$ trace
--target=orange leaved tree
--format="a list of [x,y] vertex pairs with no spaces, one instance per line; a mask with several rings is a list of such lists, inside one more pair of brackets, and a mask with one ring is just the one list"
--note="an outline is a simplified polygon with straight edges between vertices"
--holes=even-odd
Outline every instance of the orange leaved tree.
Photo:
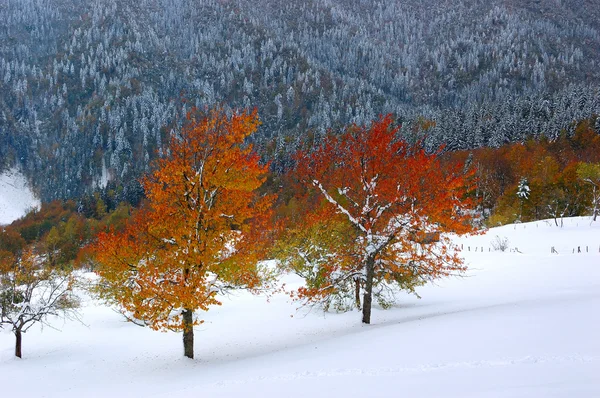
[[194,313],[219,304],[217,294],[236,288],[258,289],[262,281],[257,265],[263,229],[260,224],[269,217],[272,198],[256,193],[266,178],[267,166],[259,164],[259,158],[245,142],[246,138],[255,131],[259,123],[256,112],[227,115],[221,110],[213,110],[206,116],[189,116],[189,122],[170,142],[169,155],[155,163],[155,171],[142,181],[147,197],[147,205],[134,214],[122,233],[101,233],[94,248],[99,267],[98,274],[103,278],[98,290],[104,297],[121,307],[123,313],[132,321],[159,330],[183,331],[184,355],[193,359],[193,326],[201,321],[195,318]]
[[[410,145],[397,137],[398,128],[393,126],[391,116],[374,121],[370,127],[352,126],[340,135],[328,137],[321,146],[311,153],[302,153],[297,156],[296,179],[304,183],[303,200],[314,205],[305,206],[304,225],[299,232],[303,245],[288,263],[304,264],[304,274],[313,275],[298,295],[309,301],[322,302],[332,295],[348,292],[354,292],[356,306],[360,306],[360,292],[363,292],[362,311],[362,322],[370,323],[373,296],[394,285],[413,291],[418,284],[464,271],[463,261],[452,248],[448,233],[464,234],[474,231],[471,221],[471,204],[467,196],[470,190],[472,173],[466,172],[463,165],[441,167],[437,154],[428,154],[417,145]],[[340,235],[340,239],[329,239],[327,231]],[[314,197],[323,199],[319,205]]]

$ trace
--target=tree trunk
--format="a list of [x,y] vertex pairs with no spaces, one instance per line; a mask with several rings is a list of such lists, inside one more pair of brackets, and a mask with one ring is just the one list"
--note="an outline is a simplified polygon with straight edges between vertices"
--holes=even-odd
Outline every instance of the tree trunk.
[[365,265],[366,269],[366,277],[365,290],[363,300],[363,315],[362,322],[366,324],[370,324],[371,315],[372,297],[372,293],[374,274],[374,268],[375,260],[374,256],[368,257]]
[[360,279],[356,278],[358,279],[355,279],[355,302],[357,309],[361,310],[360,293]]
[[18,329],[14,331],[14,333],[16,338],[15,347],[15,356],[21,358],[22,358],[22,352],[21,348],[22,344],[22,333],[20,329]]
[[193,315],[193,311],[188,309],[184,309],[182,313],[183,319],[183,324],[184,328],[183,333],[184,357],[185,356],[192,359],[194,358],[194,348]]
[[593,190],[593,221],[595,222],[597,218],[599,212],[598,205],[600,203],[598,199],[599,199],[600,192],[599,191],[597,195],[597,187],[598,186],[594,185]]

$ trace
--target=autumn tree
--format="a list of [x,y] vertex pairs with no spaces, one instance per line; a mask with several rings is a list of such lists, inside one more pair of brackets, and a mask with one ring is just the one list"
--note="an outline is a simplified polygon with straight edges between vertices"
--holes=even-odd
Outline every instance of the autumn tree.
[[76,277],[68,271],[51,266],[44,255],[37,254],[33,247],[28,247],[20,257],[4,251],[0,251],[0,327],[8,326],[15,335],[15,356],[22,357],[22,334],[37,323],[47,324],[49,318],[53,316],[62,316],[68,319],[80,319],[77,310],[80,301],[74,291],[77,283]]
[[[585,213],[587,204],[588,192],[585,182],[580,180],[577,174],[578,164],[574,162],[569,164],[560,171],[550,185],[548,185],[545,193],[548,211],[547,214],[554,219],[556,226],[562,227],[564,217],[570,217]],[[557,220],[560,219],[560,224]]]
[[[441,168],[437,153],[428,154],[418,144],[410,145],[397,137],[398,128],[393,126],[391,116],[374,121],[370,127],[352,126],[340,135],[328,137],[321,146],[311,153],[302,153],[297,156],[296,178],[305,184],[305,200],[315,196],[323,199],[323,207],[317,206],[304,217],[305,239],[312,240],[305,247],[303,254],[312,256],[305,263],[326,282],[315,288],[309,285],[298,293],[305,298],[319,300],[348,288],[339,281],[355,281],[356,289],[362,292],[362,323],[370,323],[374,287],[396,285],[407,288],[438,278],[460,273],[465,269],[463,262],[452,248],[448,233],[464,234],[474,230],[471,224],[470,202],[465,197],[470,188],[469,173],[460,163],[448,168]],[[327,231],[344,236],[342,240],[327,238]],[[318,253],[310,253],[305,248],[311,248]],[[310,233],[316,228],[318,233]]]
[[227,115],[222,110],[215,110],[203,116],[190,113],[188,122],[179,133],[172,136],[168,156],[155,162],[155,171],[143,181],[148,204],[137,211],[121,233],[101,233],[94,248],[99,266],[97,271],[104,281],[99,288],[102,296],[121,307],[124,315],[134,322],[159,330],[183,331],[184,356],[193,358],[193,326],[202,321],[193,315],[220,303],[216,294],[240,287],[257,289],[262,281],[257,264],[265,228],[260,224],[268,218],[271,198],[257,193],[267,174],[267,165],[261,165],[251,146],[245,143],[247,137],[255,131],[259,123],[256,112]]
[[[282,263],[285,269],[295,273],[304,279],[306,285],[291,294],[297,299],[306,299],[311,304],[318,303],[327,311],[331,309],[338,311],[345,311],[355,307],[360,308],[360,289],[359,275],[361,275],[360,262],[355,259],[352,249],[354,245],[352,227],[345,220],[335,213],[324,214],[320,212],[313,218],[313,214],[305,214],[306,219],[298,223],[289,222],[284,229],[283,233],[277,241],[274,250],[274,254]],[[343,268],[344,272],[335,272]]]
[[9,226],[0,228],[0,251],[4,251],[9,253],[16,254],[22,251],[26,244],[25,240],[22,237],[14,228]]
[[593,221],[596,221],[599,213],[600,213],[600,163],[596,164],[592,163],[580,163],[577,168],[577,173],[578,177],[586,183],[592,188],[591,201],[591,210],[593,218]]

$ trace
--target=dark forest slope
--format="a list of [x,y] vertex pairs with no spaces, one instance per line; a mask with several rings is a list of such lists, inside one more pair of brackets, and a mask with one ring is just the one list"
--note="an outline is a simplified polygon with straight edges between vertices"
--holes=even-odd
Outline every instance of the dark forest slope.
[[428,133],[427,144],[434,148],[444,142],[452,149],[499,145],[533,135],[557,136],[562,131],[572,131],[575,121],[600,113],[600,12],[592,0],[552,0],[491,2],[480,0],[445,1],[277,0],[3,0],[0,9],[0,165],[19,164],[38,188],[43,200],[76,196],[105,184],[107,178],[126,183],[146,170],[149,162],[161,149],[170,130],[192,105],[202,107],[219,103],[234,107],[258,107],[263,123],[254,141],[265,158],[275,159],[274,167],[282,167],[288,154],[306,141],[318,140],[328,129],[351,123],[365,123],[383,113],[394,112],[403,123],[403,132],[411,135],[423,117],[437,122]]

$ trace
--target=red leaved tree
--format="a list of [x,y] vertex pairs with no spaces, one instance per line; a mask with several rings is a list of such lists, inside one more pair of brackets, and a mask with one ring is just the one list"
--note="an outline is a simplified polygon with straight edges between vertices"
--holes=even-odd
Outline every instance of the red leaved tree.
[[[386,116],[376,121],[369,127],[352,126],[339,136],[331,136],[312,153],[301,153],[297,158],[295,178],[304,184],[303,202],[312,204],[304,207],[304,215],[291,230],[294,249],[283,251],[284,260],[308,275],[307,285],[298,292],[301,297],[314,302],[324,301],[341,292],[355,292],[356,306],[360,306],[360,291],[363,295],[362,303],[362,322],[370,324],[373,295],[394,284],[412,291],[416,285],[438,278],[461,273],[465,268],[461,259],[451,247],[449,233],[463,234],[475,231],[471,221],[471,204],[467,196],[470,189],[472,173],[466,172],[463,164],[442,169],[437,154],[428,154],[417,145],[410,145],[397,137],[398,128],[393,126],[391,116]],[[315,197],[321,197],[323,203],[319,203]]]
[[147,205],[135,214],[122,233],[102,233],[95,246],[96,259],[100,264],[97,270],[102,279],[99,289],[104,297],[118,305],[129,319],[154,329],[183,331],[184,355],[193,359],[193,326],[201,321],[194,318],[194,312],[220,304],[216,294],[237,288],[257,289],[262,281],[257,264],[262,246],[262,222],[268,219],[272,199],[257,192],[267,175],[267,165],[259,165],[259,158],[245,142],[246,138],[255,131],[259,123],[256,113],[245,113],[228,116],[221,110],[214,110],[207,116],[198,117],[190,116],[189,122],[178,135],[172,136],[168,156],[155,162],[155,171],[142,182],[147,196]]

